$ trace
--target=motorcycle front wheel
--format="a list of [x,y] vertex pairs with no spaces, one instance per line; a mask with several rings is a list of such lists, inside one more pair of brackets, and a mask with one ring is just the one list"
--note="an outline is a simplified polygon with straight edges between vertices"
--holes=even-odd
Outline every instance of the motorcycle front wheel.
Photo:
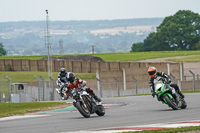
[[169,106],[170,107],[174,110],[178,110],[178,105],[176,104],[174,99],[169,98],[169,96],[167,95],[165,95],[164,98]]
[[82,115],[86,118],[89,118],[90,116],[90,111],[84,106],[82,102],[76,102],[76,105],[75,103],[76,107],[81,114]]

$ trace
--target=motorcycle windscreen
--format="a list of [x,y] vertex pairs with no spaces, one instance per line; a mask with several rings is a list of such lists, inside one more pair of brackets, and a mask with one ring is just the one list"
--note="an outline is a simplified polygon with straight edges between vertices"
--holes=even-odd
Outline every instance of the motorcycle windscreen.
[[155,87],[155,91],[158,91],[162,86],[161,82],[160,84],[156,84]]

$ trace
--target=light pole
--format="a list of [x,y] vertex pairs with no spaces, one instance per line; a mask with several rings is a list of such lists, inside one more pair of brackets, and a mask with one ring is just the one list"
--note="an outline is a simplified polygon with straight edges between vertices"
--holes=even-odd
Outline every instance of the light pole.
[[46,36],[45,43],[46,47],[47,45],[48,53],[48,76],[51,77],[52,77],[51,70],[50,56],[50,51],[51,45],[50,47],[50,42],[49,39],[50,41],[49,37],[50,39],[49,31],[49,21],[48,10],[46,10],[46,34],[45,38]]

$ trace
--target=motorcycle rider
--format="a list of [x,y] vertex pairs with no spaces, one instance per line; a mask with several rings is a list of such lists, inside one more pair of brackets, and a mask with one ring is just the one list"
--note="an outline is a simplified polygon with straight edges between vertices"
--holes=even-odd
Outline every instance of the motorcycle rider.
[[65,68],[60,68],[60,72],[58,74],[58,81],[57,79],[56,83],[59,88],[56,88],[56,90],[58,93],[59,95],[60,93],[61,98],[64,99],[63,95],[64,97],[64,95],[62,91],[66,84],[67,85],[68,84],[67,77],[67,73]]
[[[83,87],[87,86],[86,85],[86,81],[84,80],[79,79],[81,78],[75,78],[75,76],[73,72],[68,72],[68,83],[69,81],[68,87],[69,89],[68,90],[76,88],[77,89]],[[95,94],[92,88],[87,87],[86,89],[85,89],[87,93],[93,97],[96,101],[100,103],[101,101],[101,99],[96,95]],[[66,93],[68,93],[67,91]]]
[[[184,96],[177,85],[178,84],[171,84],[171,77],[165,73],[163,72],[157,72],[157,69],[154,67],[149,67],[148,72],[151,78],[150,79],[149,84],[151,88],[152,95],[154,98],[156,94],[155,90],[155,86],[157,82],[158,82],[160,78],[164,78],[166,82],[170,84],[170,89],[171,93],[175,96],[175,98],[178,105],[179,97],[177,94],[177,93],[182,97],[180,98],[184,98]],[[175,90],[175,91],[173,90],[174,88]]]

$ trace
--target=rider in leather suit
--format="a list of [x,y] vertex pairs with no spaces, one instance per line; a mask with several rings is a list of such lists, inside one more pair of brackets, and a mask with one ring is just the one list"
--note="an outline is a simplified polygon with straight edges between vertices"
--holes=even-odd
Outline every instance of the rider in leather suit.
[[[75,78],[75,77],[74,73],[70,72],[68,72],[68,80],[69,82],[68,87],[69,89],[68,90],[76,88],[77,90],[79,87],[83,87],[86,86],[86,81],[84,80],[79,79],[81,78]],[[87,88],[85,89],[87,93],[89,93],[92,97],[93,95],[93,97],[97,102],[101,102],[101,99],[96,95],[95,94],[92,88]]]
[[[184,97],[184,96],[177,85],[178,84],[171,84],[171,77],[165,73],[163,72],[157,72],[157,69],[154,67],[149,67],[148,72],[151,78],[150,79],[149,84],[151,88],[152,95],[154,98],[156,94],[155,90],[155,86],[158,81],[159,83],[159,79],[162,78],[163,78],[169,83],[170,83],[171,88],[169,89],[171,89],[171,93],[175,96],[177,102],[178,97],[177,92],[183,99]],[[175,89],[175,91],[172,90]]]
[[59,73],[58,76],[58,80],[56,82],[59,88],[56,89],[56,90],[60,95],[63,100],[63,98],[64,95],[62,91],[65,85],[68,84],[67,77],[67,73],[65,68],[61,68]]

